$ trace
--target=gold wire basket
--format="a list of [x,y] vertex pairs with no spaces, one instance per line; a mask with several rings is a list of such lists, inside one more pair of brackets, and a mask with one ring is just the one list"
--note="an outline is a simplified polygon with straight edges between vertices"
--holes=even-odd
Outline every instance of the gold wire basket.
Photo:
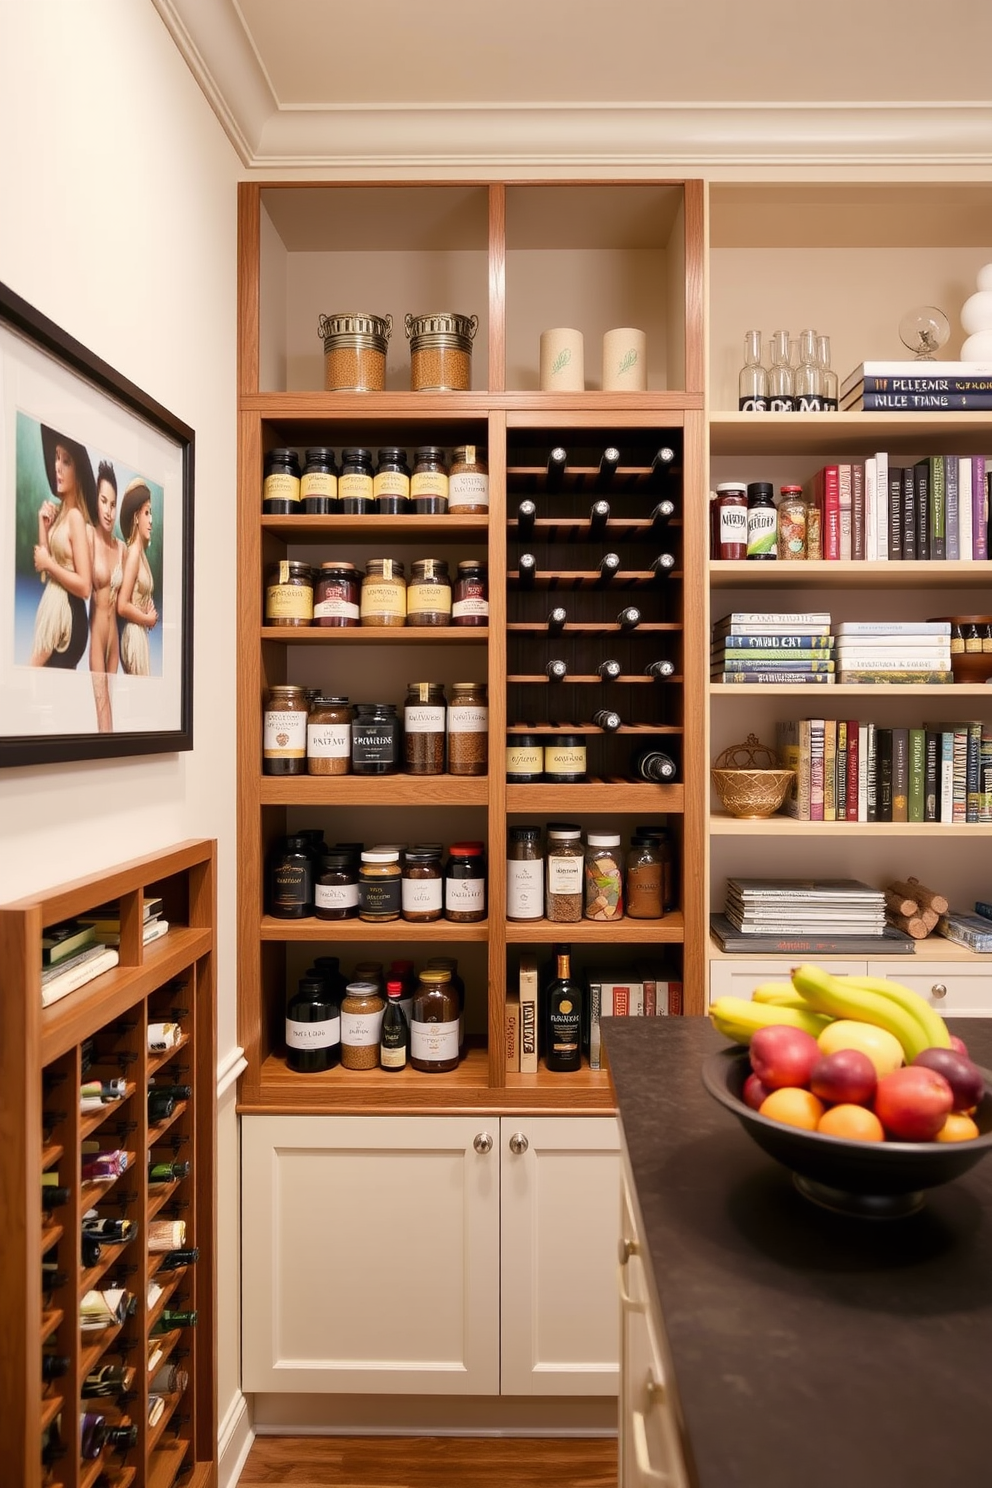
[[731,746],[721,753],[711,771],[713,784],[726,811],[735,818],[748,819],[768,818],[781,808],[793,783],[795,771],[780,767],[778,757],[772,749],[761,744],[755,734],[749,734],[745,743]]

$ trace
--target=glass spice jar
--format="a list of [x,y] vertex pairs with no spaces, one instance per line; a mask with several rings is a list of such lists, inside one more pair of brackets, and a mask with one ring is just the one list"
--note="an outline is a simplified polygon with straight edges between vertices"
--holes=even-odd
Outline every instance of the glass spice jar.
[[444,875],[444,916],[447,921],[458,923],[470,923],[482,921],[486,916],[486,881],[485,850],[483,842],[459,842],[451,845]]
[[410,682],[408,688],[404,708],[404,772],[415,775],[439,775],[445,772],[446,702],[443,684],[428,682]]
[[412,509],[415,514],[445,514],[448,510],[448,474],[443,448],[435,446],[423,446],[416,449],[410,490]]
[[313,571],[310,565],[301,561],[283,559],[269,565],[266,571],[264,616],[266,625],[277,627],[293,627],[308,626],[312,623],[314,595],[313,584]]
[[375,510],[373,492],[374,477],[371,450],[364,447],[347,447],[342,450],[342,464],[338,484],[339,509],[342,514],[359,515],[371,515]]
[[583,735],[565,734],[551,740],[543,747],[543,772],[545,781],[557,783],[574,783],[584,781],[586,777],[586,744]]
[[584,872],[585,878],[585,918],[598,921],[611,921],[623,918],[623,866],[619,834],[605,833],[588,833]]
[[307,773],[307,733],[309,708],[303,688],[295,685],[278,685],[270,688],[263,716],[263,750],[262,773],[270,775],[301,775]]
[[479,682],[458,682],[452,684],[448,715],[448,774],[460,776],[481,776],[487,774],[488,760],[488,703],[487,684]]
[[399,851],[383,847],[366,851],[361,854],[358,882],[359,919],[374,923],[392,921],[400,918],[402,906],[402,871],[399,864]]
[[278,919],[298,919],[312,916],[314,911],[314,885],[313,862],[306,840],[302,836],[292,835],[278,840],[269,858],[267,877],[267,898],[269,914]]
[[627,856],[625,879],[625,911],[628,917],[636,919],[660,919],[664,912],[663,887],[663,864],[660,843],[651,837],[634,835],[631,840],[631,849]]
[[341,1066],[346,1069],[361,1070],[376,1068],[379,1062],[379,1044],[382,1018],[385,1007],[385,1000],[376,983],[363,980],[355,980],[348,983],[340,1007]]
[[452,605],[452,589],[447,561],[435,558],[425,558],[414,561],[407,591],[407,625],[417,627],[445,627],[451,625]]
[[338,628],[359,626],[360,620],[360,581],[356,566],[346,561],[332,560],[322,562],[317,573],[314,598],[313,625],[326,628]]
[[717,545],[716,558],[720,560],[734,560],[745,559],[747,555],[747,516],[748,504],[745,484],[740,482],[725,482],[717,485]]
[[778,526],[778,560],[783,561],[794,561],[805,560],[807,556],[807,508],[801,486],[786,485],[781,487],[777,518]]
[[366,564],[366,573],[361,585],[360,608],[360,622],[362,626],[385,627],[405,627],[407,604],[405,570],[402,562],[389,559],[369,559]]
[[456,626],[486,627],[489,621],[488,576],[486,565],[477,558],[459,561],[453,592],[451,624]]
[[410,1064],[416,1069],[426,1072],[444,1072],[455,1068],[458,1063],[460,1010],[459,1001],[448,971],[441,967],[427,967],[421,971],[411,1010]]
[[315,914],[317,918],[332,921],[356,918],[359,912],[358,871],[351,854],[332,851],[325,854],[322,858],[315,886]]
[[352,742],[352,772],[357,775],[384,775],[397,773],[400,765],[401,726],[394,703],[359,703],[351,726]]
[[330,514],[338,510],[337,483],[337,471],[333,450],[327,447],[314,447],[306,450],[306,462],[301,479],[300,492],[304,512],[308,514]]
[[441,919],[443,911],[443,892],[444,886],[440,854],[431,849],[414,847],[406,850],[403,855],[401,898],[401,911],[403,920],[415,923],[427,923]]
[[582,920],[584,907],[583,888],[583,874],[584,852],[581,840],[581,827],[572,823],[547,823],[546,896],[545,916],[548,920],[559,923],[575,923]]
[[516,922],[542,919],[544,915],[544,857],[541,846],[541,829],[536,826],[514,826],[509,829],[508,840],[506,898],[507,920]]
[[373,483],[373,494],[376,512],[380,514],[407,514],[410,509],[410,471],[406,461],[406,450],[398,447],[385,447],[378,450],[378,461]]
[[307,724],[307,772],[312,775],[342,775],[350,773],[351,761],[351,724],[353,716],[348,697],[319,697],[311,709]]
[[299,512],[301,496],[301,471],[296,450],[288,448],[276,448],[267,452],[263,461],[263,494],[262,509],[264,514],[289,515]]
[[455,446],[449,472],[448,509],[450,514],[486,514],[489,509],[488,467],[486,463],[486,451],[474,445]]
[[543,772],[544,752],[539,736],[525,734],[508,736],[506,748],[506,778],[508,783],[536,783],[541,781]]

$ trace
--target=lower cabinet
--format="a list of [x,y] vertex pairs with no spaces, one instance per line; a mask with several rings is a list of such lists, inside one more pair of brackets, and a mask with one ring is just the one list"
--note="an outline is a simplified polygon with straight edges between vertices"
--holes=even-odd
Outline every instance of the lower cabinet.
[[620,1171],[618,1128],[613,1117],[400,1117],[244,1116],[242,1120],[243,1388],[248,1392],[563,1395],[616,1393],[618,1373],[615,1277]]
[[[992,1016],[992,980],[989,975],[988,958],[943,961],[921,955],[892,958],[820,957],[815,959],[837,975],[867,975],[890,978],[920,993],[941,1015],[950,1017]],[[763,980],[787,980],[790,967],[796,963],[796,956],[777,958],[742,957],[714,959],[710,964],[710,1002],[725,994],[750,998],[753,988]]]

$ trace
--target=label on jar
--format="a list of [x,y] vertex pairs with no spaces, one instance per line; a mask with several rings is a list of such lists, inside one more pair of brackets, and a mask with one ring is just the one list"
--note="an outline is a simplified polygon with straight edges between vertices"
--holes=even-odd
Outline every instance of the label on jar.
[[550,745],[544,747],[544,773],[549,776],[583,774],[586,769],[586,745],[563,746],[559,745]]
[[452,594],[450,585],[427,582],[411,582],[407,591],[407,612],[409,616],[421,613],[433,613],[450,614],[452,610]]
[[312,471],[303,473],[300,485],[302,500],[311,497],[326,497],[335,498],[337,491],[337,477],[331,472]]
[[341,1031],[341,1044],[351,1047],[378,1045],[380,1039],[381,1025],[384,1009],[374,1012],[351,1012],[342,1008],[340,1016]]
[[288,618],[306,621],[311,621],[313,617],[313,587],[301,584],[275,584],[266,588],[265,615],[267,619],[284,619]]
[[581,893],[583,886],[583,856],[548,856],[548,893],[555,895],[572,895]]
[[772,554],[776,551],[777,529],[777,513],[773,506],[756,506],[747,512],[747,557],[758,555]]
[[389,581],[366,581],[362,583],[360,617],[383,616],[405,616],[407,611],[406,598],[406,588],[395,580]]
[[488,475],[484,473],[462,472],[450,475],[448,490],[449,511],[468,506],[488,508],[489,502]]
[[485,910],[485,879],[461,879],[447,878],[445,882],[445,910],[452,912],[477,914],[481,916]]
[[315,905],[316,909],[335,910],[344,910],[357,907],[359,901],[358,884],[354,883],[324,884],[318,883],[315,887]]
[[288,500],[298,503],[301,499],[301,483],[299,478],[289,473],[272,473],[264,477],[263,486],[263,500],[273,499]]
[[480,592],[466,595],[454,601],[452,607],[452,615],[453,619],[472,616],[489,617],[489,602]]
[[453,1020],[449,1022],[428,1023],[413,1021],[411,1028],[411,1057],[430,1062],[448,1061],[458,1057],[459,1049],[459,1020]]
[[360,615],[359,604],[344,597],[341,591],[336,592],[332,591],[325,591],[323,598],[315,603],[313,610],[314,619],[333,618],[344,618],[357,621]]
[[445,716],[446,710],[444,706],[422,705],[404,707],[404,725],[406,732],[428,734],[443,733],[445,728]]
[[359,880],[359,913],[379,916],[399,916],[401,909],[402,880],[398,874],[390,878],[367,880]]
[[307,713],[302,711],[267,710],[264,715],[263,738],[263,757],[267,759],[293,759],[306,757],[307,741]]
[[402,891],[401,902],[403,914],[422,914],[441,911],[443,907],[442,900],[443,880],[439,877],[431,879],[419,879],[404,878],[402,882]]
[[719,541],[721,545],[747,545],[748,514],[745,506],[721,505],[719,511]]
[[371,500],[373,496],[373,477],[368,474],[356,473],[352,474],[343,474],[339,477],[337,495],[342,499],[353,498]]
[[457,705],[448,709],[448,733],[486,733],[488,729],[488,707],[475,705]]
[[416,473],[411,477],[410,494],[413,499],[433,497],[448,498],[449,482],[447,475],[442,471],[431,471],[427,472]]
[[390,496],[408,498],[410,493],[410,477],[401,471],[384,470],[377,473],[373,480],[373,492],[375,497]]
[[311,758],[348,758],[351,751],[351,724],[311,723],[307,725],[307,756]]
[[538,745],[508,745],[506,751],[506,776],[527,775],[541,775],[543,768],[543,748]]
[[285,1041],[288,1048],[306,1050],[339,1046],[341,1035],[341,1021],[339,1016],[320,1021],[297,1022],[289,1018],[285,1019]]
[[403,1069],[407,1062],[407,1050],[405,1046],[401,1046],[393,1048],[382,1044],[380,1048],[380,1066],[387,1069]]
[[507,918],[518,920],[542,918],[544,913],[544,865],[542,861],[522,861],[507,860]]
[[391,729],[383,729],[382,725],[368,725],[356,723],[352,725],[352,760],[354,765],[384,764],[389,765],[397,765],[397,737]]

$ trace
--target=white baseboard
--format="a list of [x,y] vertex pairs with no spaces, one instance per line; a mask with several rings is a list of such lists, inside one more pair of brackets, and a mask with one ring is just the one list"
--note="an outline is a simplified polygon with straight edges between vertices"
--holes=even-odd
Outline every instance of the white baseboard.
[[238,1392],[231,1403],[218,1429],[218,1488],[235,1488],[248,1456],[255,1434],[253,1429],[248,1397]]
[[251,1396],[254,1434],[260,1435],[391,1435],[603,1437],[617,1434],[617,1397],[570,1398],[402,1396],[312,1395],[262,1393]]

